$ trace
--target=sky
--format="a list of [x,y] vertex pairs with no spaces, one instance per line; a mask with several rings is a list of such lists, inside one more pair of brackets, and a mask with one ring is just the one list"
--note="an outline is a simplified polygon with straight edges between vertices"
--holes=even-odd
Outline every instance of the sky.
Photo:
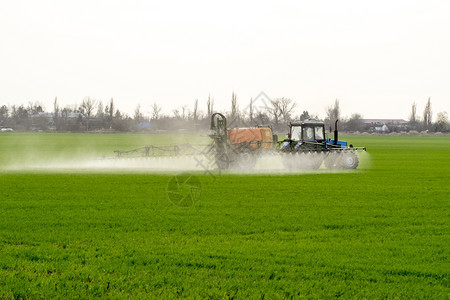
[[118,108],[132,115],[139,103],[144,113],[150,113],[152,103],[158,103],[166,114],[185,105],[191,109],[196,98],[201,110],[205,111],[208,94],[214,99],[215,111],[230,111],[232,91],[236,93],[240,109],[246,109],[251,98],[256,99],[262,92],[269,98],[288,97],[297,103],[296,114],[305,110],[324,118],[326,109],[338,98],[343,116],[359,113],[365,118],[409,118],[412,102],[416,103],[420,114],[430,96],[434,118],[441,110],[450,113],[450,1],[444,0],[315,1],[211,1],[79,0],[75,1],[57,0],[0,0],[0,105],[24,104],[38,102],[51,112],[55,96],[61,106],[80,103],[87,96],[105,103],[112,98]]

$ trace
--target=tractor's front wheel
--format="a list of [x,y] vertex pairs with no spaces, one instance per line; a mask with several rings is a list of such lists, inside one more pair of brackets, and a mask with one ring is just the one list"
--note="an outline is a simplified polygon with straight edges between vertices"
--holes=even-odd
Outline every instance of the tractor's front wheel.
[[307,163],[308,169],[319,169],[322,164],[323,160],[323,154],[318,152],[312,152],[307,154],[308,158]]
[[335,169],[339,168],[340,164],[340,153],[330,152],[330,154],[329,152],[324,160],[324,164],[327,169]]

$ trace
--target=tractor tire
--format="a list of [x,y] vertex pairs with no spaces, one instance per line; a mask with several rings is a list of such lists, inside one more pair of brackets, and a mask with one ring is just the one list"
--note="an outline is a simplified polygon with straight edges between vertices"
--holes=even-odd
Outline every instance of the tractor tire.
[[281,160],[283,165],[286,169],[290,170],[295,168],[294,163],[294,154],[292,153],[286,152],[288,153],[282,153],[281,156]]
[[215,157],[216,164],[219,169],[221,170],[225,170],[229,168],[230,168],[231,162],[228,155],[224,152],[222,153],[217,153]]
[[312,169],[315,170],[320,168],[322,164],[323,160],[323,154],[319,152],[311,152],[307,154],[308,158],[307,164],[308,168],[308,169]]
[[340,163],[341,154],[339,153],[331,152],[327,154],[324,160],[324,164],[327,169],[335,169],[339,168],[341,164]]
[[359,163],[359,159],[357,155],[353,152],[346,152],[342,154],[340,161],[342,168],[347,169],[355,169],[358,167]]
[[315,156],[310,152],[302,151],[294,154],[293,153],[292,160],[291,164],[293,168],[293,169],[302,170],[308,170],[316,168],[317,163],[315,161]]
[[294,160],[293,164],[295,169],[300,170],[306,169],[307,168],[308,160],[307,154],[302,152],[298,152],[294,154]]
[[296,169],[303,170],[311,169],[312,167],[311,163],[312,159],[312,157],[310,153],[308,152],[300,152],[296,154],[294,165],[295,165]]
[[245,170],[250,170],[254,168],[256,164],[257,160],[257,158],[254,152],[255,151],[253,151],[249,149],[246,149],[237,154],[237,158],[233,164],[233,168],[235,168]]

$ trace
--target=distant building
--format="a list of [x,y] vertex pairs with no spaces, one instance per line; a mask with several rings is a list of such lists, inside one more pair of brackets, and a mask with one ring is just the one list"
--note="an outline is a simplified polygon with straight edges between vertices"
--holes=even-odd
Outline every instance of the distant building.
[[404,131],[408,130],[408,121],[406,121],[402,119],[361,119],[361,122],[365,125],[369,132],[375,132],[386,133],[394,131]]
[[150,122],[139,122],[138,126],[141,128],[151,128],[151,126]]
[[65,130],[72,130],[76,131],[80,130],[81,126],[81,122],[85,120],[86,116],[80,113],[72,112],[68,113],[60,111],[55,121],[55,114],[52,112],[40,112],[31,116],[31,122],[32,120],[31,129],[33,131],[42,131],[40,130],[49,131],[56,131],[56,121]]

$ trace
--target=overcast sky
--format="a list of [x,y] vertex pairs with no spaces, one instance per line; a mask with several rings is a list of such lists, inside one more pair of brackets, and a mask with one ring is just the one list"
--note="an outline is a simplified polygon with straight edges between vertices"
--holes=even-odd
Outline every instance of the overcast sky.
[[231,92],[236,92],[241,109],[263,90],[270,98],[289,97],[298,103],[297,112],[305,110],[323,117],[327,106],[339,99],[344,116],[358,111],[366,118],[408,118],[412,103],[416,101],[420,115],[429,96],[435,117],[438,111],[450,111],[450,1],[392,1],[219,1],[79,0],[75,1],[51,0],[0,0],[0,104],[25,104],[30,101],[42,103],[50,111],[56,95],[61,105],[79,103],[86,96],[105,101],[113,98],[119,108],[131,114],[139,102],[146,113],[153,102],[159,103],[167,114],[184,105],[191,106],[198,97],[201,110],[205,110],[208,93],[214,98],[216,111],[230,110]]

